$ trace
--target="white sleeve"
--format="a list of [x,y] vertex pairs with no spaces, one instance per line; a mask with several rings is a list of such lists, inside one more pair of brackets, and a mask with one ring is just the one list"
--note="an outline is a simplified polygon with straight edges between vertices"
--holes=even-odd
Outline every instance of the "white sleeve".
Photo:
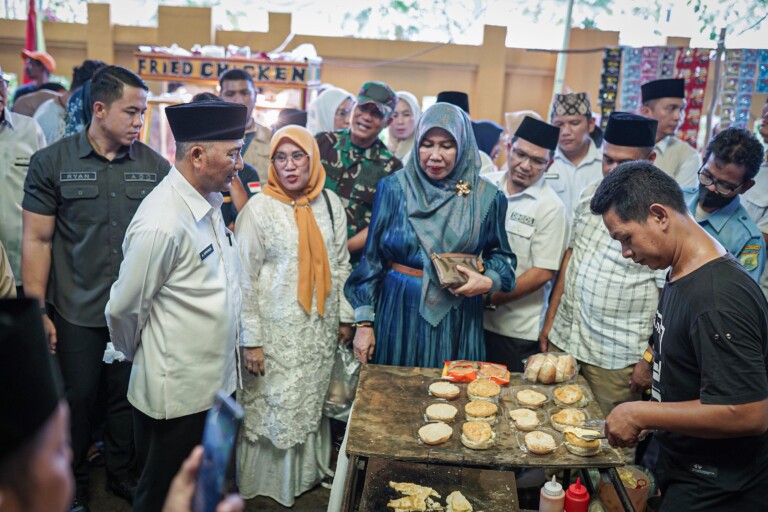
[[258,279],[265,257],[265,248],[261,238],[263,234],[259,222],[260,216],[254,200],[249,200],[238,215],[235,224],[235,234],[238,244],[242,265],[240,284],[242,295],[242,327],[241,346],[253,348],[260,347],[264,345],[260,322],[257,288]]
[[681,162],[677,178],[679,184],[681,188],[692,187],[698,187],[698,176],[697,174],[702,165],[702,159],[698,152],[694,150],[690,155]]
[[329,259],[335,257],[338,268],[338,285],[340,322],[347,323],[354,323],[354,308],[347,300],[344,293],[344,286],[352,270],[347,242],[347,223],[346,214],[343,205],[337,195],[331,191],[326,191],[329,197],[332,209],[333,215],[332,221],[334,226],[334,234],[335,238],[333,246],[336,250],[336,255],[329,255]]
[[134,231],[129,230],[123,244],[124,257],[117,280],[110,289],[110,298],[105,309],[105,314],[111,339],[116,349],[122,352],[131,361],[141,341],[141,332],[147,321],[155,294],[162,288],[175,265],[179,246],[174,236],[157,229],[143,229]]
[[38,149],[46,148],[47,144],[46,138],[43,130],[39,123],[35,119],[36,133],[37,145]]
[[536,222],[536,227],[531,244],[531,266],[543,269],[558,271],[560,267],[562,259],[569,242],[570,228],[564,206],[556,208],[549,208]]

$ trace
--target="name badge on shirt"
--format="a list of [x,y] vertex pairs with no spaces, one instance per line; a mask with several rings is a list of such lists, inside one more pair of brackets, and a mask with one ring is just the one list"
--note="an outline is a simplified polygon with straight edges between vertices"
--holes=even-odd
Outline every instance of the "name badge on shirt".
[[553,179],[559,179],[559,177],[560,177],[558,173],[544,173],[544,178],[552,180]]
[[85,181],[97,181],[97,174],[94,172],[61,172],[60,175],[60,182]]
[[130,182],[157,182],[157,173],[124,173],[124,177],[125,181]]
[[201,260],[202,261],[203,261],[214,252],[213,244],[209,244],[204,250],[199,253]]
[[520,213],[516,212],[512,212],[509,217],[511,221],[516,221],[529,226],[535,226],[535,218],[520,214]]

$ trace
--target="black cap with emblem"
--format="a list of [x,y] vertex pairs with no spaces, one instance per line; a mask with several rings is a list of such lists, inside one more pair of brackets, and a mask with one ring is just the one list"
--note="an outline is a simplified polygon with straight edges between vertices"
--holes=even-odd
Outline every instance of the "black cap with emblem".
[[165,112],[176,142],[192,142],[238,140],[244,137],[247,118],[247,108],[243,105],[222,101],[203,101],[166,107]]
[[604,135],[604,140],[612,145],[631,147],[654,147],[656,140],[656,133],[658,121],[635,114],[624,112],[614,112],[609,117]]
[[29,299],[2,299],[0,303],[0,391],[0,462],[35,436],[52,415],[59,403],[63,399],[60,375],[52,360],[42,322],[40,307],[37,301]]
[[555,151],[558,143],[560,129],[547,123],[526,115],[521,124],[515,132],[514,136],[525,140],[537,146]]

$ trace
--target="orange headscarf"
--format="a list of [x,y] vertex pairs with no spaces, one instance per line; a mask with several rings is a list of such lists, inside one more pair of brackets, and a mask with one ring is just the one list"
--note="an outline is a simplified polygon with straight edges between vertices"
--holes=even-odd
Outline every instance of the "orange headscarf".
[[324,316],[325,302],[330,293],[331,283],[331,272],[324,240],[313,213],[310,203],[320,195],[324,187],[326,174],[320,158],[318,145],[310,132],[301,126],[289,125],[277,131],[272,137],[270,147],[270,157],[273,157],[279,145],[284,142],[289,141],[296,145],[309,155],[309,165],[310,179],[300,196],[297,200],[284,189],[273,163],[269,165],[268,182],[263,192],[267,195],[294,207],[294,215],[298,231],[298,278],[297,299],[307,313],[311,314],[312,294],[316,288],[317,300],[317,309],[320,316]]

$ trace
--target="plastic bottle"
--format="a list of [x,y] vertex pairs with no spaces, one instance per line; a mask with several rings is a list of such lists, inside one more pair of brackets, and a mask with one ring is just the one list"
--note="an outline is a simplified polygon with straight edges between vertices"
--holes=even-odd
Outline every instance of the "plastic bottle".
[[556,481],[556,477],[554,475],[551,482],[546,482],[542,488],[540,494],[539,512],[563,512],[565,495],[561,484]]
[[582,485],[579,478],[577,478],[577,482],[570,485],[565,493],[564,506],[564,512],[588,512],[590,500],[586,487]]

